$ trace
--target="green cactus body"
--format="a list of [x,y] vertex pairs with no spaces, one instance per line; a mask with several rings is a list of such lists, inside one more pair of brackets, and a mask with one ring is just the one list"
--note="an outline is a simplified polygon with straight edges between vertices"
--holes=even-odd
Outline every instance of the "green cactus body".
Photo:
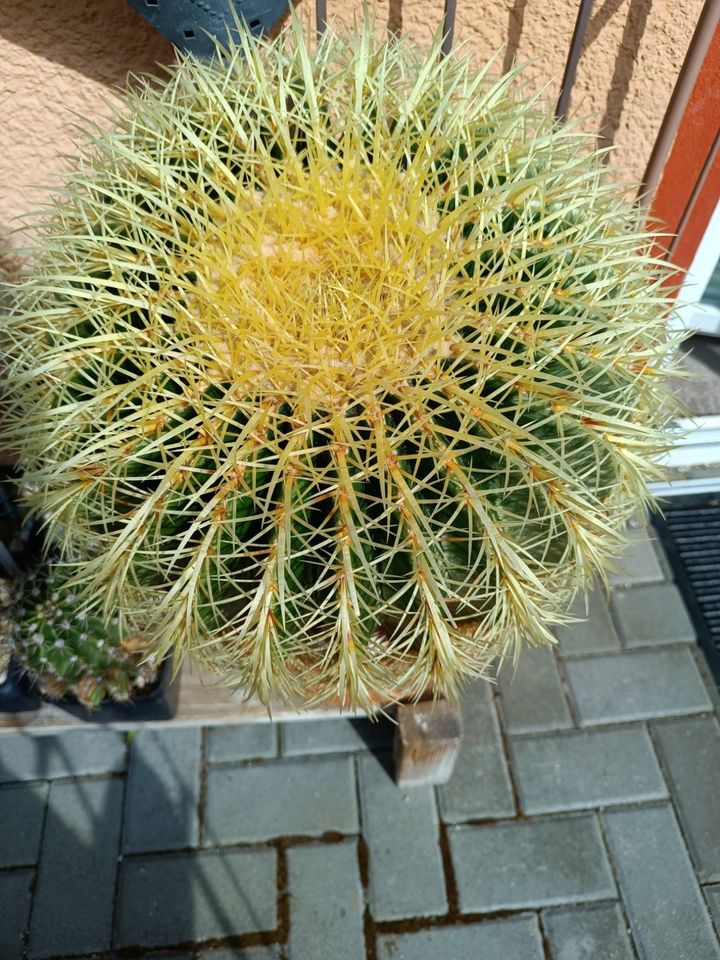
[[145,644],[135,635],[119,628],[117,617],[108,623],[79,604],[77,592],[68,584],[74,570],[56,561],[39,569],[23,582],[19,600],[14,610],[14,622],[11,641],[15,658],[45,695],[55,699],[70,695],[89,708],[97,707],[105,698],[123,702],[152,682],[156,674],[156,667],[144,662]]
[[620,199],[590,141],[571,126],[560,127],[506,78],[475,74],[464,59],[377,40],[368,24],[350,40],[328,33],[312,54],[300,30],[271,42],[246,38],[208,64],[184,58],[167,84],[132,91],[112,133],[98,133],[50,218],[8,332],[17,410],[5,440],[20,456],[36,508],[47,516],[51,531],[100,558],[77,569],[86,596],[141,626],[159,656],[174,647],[267,699],[275,691],[369,708],[379,701],[437,691],[451,694],[497,655],[514,656],[521,638],[548,643],[574,591],[587,585],[618,549],[623,521],[643,503],[673,410],[663,386],[672,349],[665,278],[635,208]]

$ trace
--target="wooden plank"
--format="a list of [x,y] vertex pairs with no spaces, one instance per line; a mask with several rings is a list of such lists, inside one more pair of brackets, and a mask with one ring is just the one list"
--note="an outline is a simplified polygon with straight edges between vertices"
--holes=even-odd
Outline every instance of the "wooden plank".
[[[209,672],[184,667],[181,673],[178,711],[174,719],[158,721],[114,721],[100,724],[110,729],[131,730],[141,726],[172,725],[222,725],[236,723],[279,721],[362,715],[341,710],[338,706],[322,706],[303,711],[302,704],[293,705],[280,701],[273,701],[269,710],[257,697],[248,697],[242,690],[234,691],[218,682],[218,678]],[[0,713],[0,734],[19,730],[34,734],[51,734],[67,728],[87,726],[87,722],[70,714],[53,704],[43,703],[40,710],[16,714]]]
[[459,704],[441,699],[398,705],[395,744],[396,781],[400,787],[446,783],[451,777],[459,751],[463,732],[461,708]]

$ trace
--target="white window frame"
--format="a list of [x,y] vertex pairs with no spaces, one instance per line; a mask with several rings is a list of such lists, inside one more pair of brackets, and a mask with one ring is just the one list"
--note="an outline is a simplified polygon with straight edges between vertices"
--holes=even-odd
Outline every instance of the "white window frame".
[[679,305],[675,312],[676,323],[685,328],[704,335],[720,336],[720,308],[709,304],[701,304],[702,297],[720,257],[720,204],[718,202],[693,259],[692,263],[678,294]]
[[[671,469],[676,475],[673,480],[651,482],[648,486],[651,493],[660,498],[677,495],[720,490],[720,415],[708,415],[676,420],[675,427],[678,437],[673,447],[661,459],[662,465]],[[718,465],[718,469],[713,469],[714,465]]]
[[[674,470],[679,470],[682,475],[670,481],[649,483],[650,492],[660,497],[720,490],[720,415],[697,415],[690,419],[677,420],[676,427],[681,436],[671,450],[662,459],[663,464]],[[700,302],[720,257],[720,201],[715,209],[678,294],[678,305],[673,314],[671,325],[677,329],[687,329],[703,335],[720,336],[720,308]]]

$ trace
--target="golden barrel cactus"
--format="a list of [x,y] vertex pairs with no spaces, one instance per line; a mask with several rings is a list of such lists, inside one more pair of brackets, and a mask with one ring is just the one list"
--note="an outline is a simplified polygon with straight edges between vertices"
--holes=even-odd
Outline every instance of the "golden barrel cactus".
[[18,305],[5,329],[11,354],[13,405],[5,440],[20,457],[33,504],[75,558],[84,596],[140,626],[160,655],[173,647],[256,694],[332,698],[354,708],[433,690],[453,695],[462,679],[483,673],[492,657],[514,655],[520,640],[548,643],[571,598],[617,552],[625,519],[644,502],[672,410],[662,384],[672,348],[664,277],[637,209],[623,199],[587,136],[554,122],[541,103],[517,90],[512,78],[475,72],[464,57],[377,39],[368,23],[345,40],[329,32],[312,53],[298,25],[269,42],[242,36],[207,63],[185,56],[165,83],[131,89],[110,133],[93,132],[62,193],[43,220],[33,270],[18,290]]

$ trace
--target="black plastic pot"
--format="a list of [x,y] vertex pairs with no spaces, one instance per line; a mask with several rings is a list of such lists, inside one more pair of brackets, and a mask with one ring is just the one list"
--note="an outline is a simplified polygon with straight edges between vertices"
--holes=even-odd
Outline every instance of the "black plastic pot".
[[177,711],[180,687],[180,679],[179,675],[172,681],[172,660],[168,657],[160,667],[158,683],[153,688],[138,691],[129,701],[104,700],[96,707],[89,709],[70,696],[54,700],[43,698],[72,715],[89,723],[136,722],[171,720]]
[[0,713],[20,713],[38,710],[42,698],[39,693],[29,680],[17,663],[11,659],[4,681],[0,685]]
[[[13,467],[0,464],[0,576],[3,580],[14,581],[22,577],[36,564],[42,548],[42,538],[37,521],[31,517],[23,517],[16,504],[17,473]],[[37,710],[40,703],[40,695],[19,665],[11,658],[5,677],[0,683],[0,713],[22,713]]]

